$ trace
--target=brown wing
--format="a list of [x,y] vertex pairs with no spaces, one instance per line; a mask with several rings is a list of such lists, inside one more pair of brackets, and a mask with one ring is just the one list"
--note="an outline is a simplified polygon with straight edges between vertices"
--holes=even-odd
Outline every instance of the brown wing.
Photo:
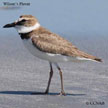
[[72,44],[72,43],[66,40],[58,35],[54,34],[50,34],[50,35],[43,33],[45,34],[42,34],[32,37],[33,46],[34,44],[35,46],[36,47],[40,50],[44,52],[56,54],[59,54],[67,56],[71,56],[75,57],[79,56],[77,57],[82,57],[96,60],[97,61],[101,61],[101,60],[93,56],[88,54],[81,51],[73,45]]

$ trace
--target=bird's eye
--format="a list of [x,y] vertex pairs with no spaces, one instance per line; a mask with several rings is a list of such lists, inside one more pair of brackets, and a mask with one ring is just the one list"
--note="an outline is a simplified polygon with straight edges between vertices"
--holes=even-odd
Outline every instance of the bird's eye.
[[18,25],[22,25],[27,21],[24,19],[20,20],[17,20],[19,21],[15,24]]
[[25,22],[27,20],[24,19],[20,22]]

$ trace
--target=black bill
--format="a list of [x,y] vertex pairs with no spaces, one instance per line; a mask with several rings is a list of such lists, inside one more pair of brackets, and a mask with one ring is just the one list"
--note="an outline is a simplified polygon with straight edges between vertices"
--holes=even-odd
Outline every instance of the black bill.
[[13,23],[7,24],[2,27],[5,28],[15,27],[16,23],[15,22]]

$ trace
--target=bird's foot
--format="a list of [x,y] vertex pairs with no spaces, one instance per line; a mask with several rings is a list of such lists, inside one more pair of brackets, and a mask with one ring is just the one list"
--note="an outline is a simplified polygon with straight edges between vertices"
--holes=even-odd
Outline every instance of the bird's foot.
[[49,92],[47,90],[43,93],[45,94],[48,94]]
[[58,94],[61,96],[66,96],[65,92],[63,91],[62,91]]

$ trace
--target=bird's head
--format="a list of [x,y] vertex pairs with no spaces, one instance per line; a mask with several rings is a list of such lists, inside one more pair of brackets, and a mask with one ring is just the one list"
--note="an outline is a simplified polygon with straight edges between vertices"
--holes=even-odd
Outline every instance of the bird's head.
[[19,34],[20,33],[28,33],[34,30],[39,28],[40,26],[39,22],[38,21],[34,16],[30,15],[21,15],[19,18],[19,19],[12,23],[4,25],[3,28],[6,28],[15,27]]

